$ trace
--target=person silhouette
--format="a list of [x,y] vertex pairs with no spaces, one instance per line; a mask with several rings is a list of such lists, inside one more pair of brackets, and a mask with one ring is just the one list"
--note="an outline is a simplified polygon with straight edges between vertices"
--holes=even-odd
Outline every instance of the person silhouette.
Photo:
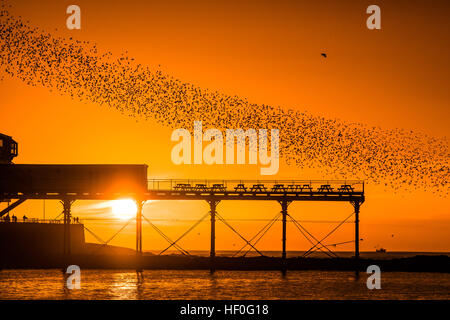
[[23,218],[23,222],[26,222],[27,218],[28,219],[26,215],[24,215]]

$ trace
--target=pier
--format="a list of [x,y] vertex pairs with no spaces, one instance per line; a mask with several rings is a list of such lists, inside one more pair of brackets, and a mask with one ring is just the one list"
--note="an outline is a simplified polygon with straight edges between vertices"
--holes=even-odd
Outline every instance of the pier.
[[[289,215],[289,205],[296,201],[347,202],[352,205],[355,231],[353,241],[348,242],[354,242],[354,255],[356,264],[359,258],[359,234],[360,208],[365,199],[364,190],[364,182],[357,180],[201,180],[154,179],[145,181],[145,190],[141,188],[141,192],[117,192],[111,191],[105,192],[103,187],[97,191],[90,188],[82,191],[75,187],[72,193],[67,187],[64,192],[58,192],[53,188],[47,192],[41,190],[30,192],[0,192],[0,199],[15,200],[0,212],[0,218],[27,200],[58,200],[62,203],[63,212],[64,236],[62,240],[64,244],[64,255],[70,255],[70,239],[71,207],[75,200],[103,200],[132,199],[137,202],[136,225],[136,254],[138,263],[143,253],[142,244],[143,235],[142,230],[143,217],[150,224],[152,223],[142,215],[142,209],[145,202],[149,200],[171,201],[178,200],[205,201],[209,204],[210,232],[210,249],[211,271],[215,271],[216,248],[215,244],[216,234],[216,221],[220,220],[234,231],[246,244],[250,248],[262,255],[255,245],[255,241],[245,239],[241,234],[227,223],[218,212],[218,207],[221,201],[277,201],[280,205],[280,211],[271,225],[281,216],[282,230],[281,256],[283,262],[281,268],[285,269],[287,236],[286,227],[289,218],[298,226],[298,222]],[[333,252],[323,243],[324,239],[318,239],[309,234],[315,241],[305,255],[317,249],[333,256]],[[166,250],[172,247],[180,249],[177,243],[181,237],[175,241],[169,240],[170,246]]]

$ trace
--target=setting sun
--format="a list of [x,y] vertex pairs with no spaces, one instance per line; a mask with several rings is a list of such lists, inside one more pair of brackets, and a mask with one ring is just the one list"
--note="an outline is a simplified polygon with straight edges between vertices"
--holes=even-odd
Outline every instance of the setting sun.
[[123,199],[121,200],[117,200],[113,201],[111,206],[113,215],[118,218],[123,220],[127,220],[130,219],[136,215],[137,210],[137,206],[135,202],[133,200],[129,199]]

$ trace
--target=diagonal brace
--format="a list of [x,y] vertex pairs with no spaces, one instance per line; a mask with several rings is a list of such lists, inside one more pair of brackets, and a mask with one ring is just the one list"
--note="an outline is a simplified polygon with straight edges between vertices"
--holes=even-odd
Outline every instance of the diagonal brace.
[[24,199],[20,199],[15,202],[7,207],[8,208],[3,209],[0,213],[0,217],[1,217],[9,212],[27,200],[23,198]]

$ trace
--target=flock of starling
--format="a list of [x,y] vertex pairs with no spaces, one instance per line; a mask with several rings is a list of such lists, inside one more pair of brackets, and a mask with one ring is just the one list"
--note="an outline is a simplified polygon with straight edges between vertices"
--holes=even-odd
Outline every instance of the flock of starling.
[[290,165],[296,166],[300,175],[302,169],[315,168],[326,178],[357,178],[398,190],[426,189],[445,197],[449,191],[448,179],[450,171],[449,162],[449,142],[447,137],[437,138],[422,133],[398,129],[388,130],[335,119],[330,119],[304,112],[261,104],[252,103],[243,98],[201,88],[189,83],[178,80],[160,70],[152,70],[136,62],[125,54],[116,57],[110,52],[100,53],[96,46],[88,42],[55,37],[37,28],[30,26],[19,17],[14,17],[8,10],[7,6],[0,0],[0,76],[8,75],[15,77],[32,86],[42,86],[79,100],[115,108],[124,114],[139,119],[153,119],[162,125],[175,129],[184,128],[192,130],[194,121],[202,121],[204,129],[211,128],[223,129],[248,128],[280,129],[280,157]]

